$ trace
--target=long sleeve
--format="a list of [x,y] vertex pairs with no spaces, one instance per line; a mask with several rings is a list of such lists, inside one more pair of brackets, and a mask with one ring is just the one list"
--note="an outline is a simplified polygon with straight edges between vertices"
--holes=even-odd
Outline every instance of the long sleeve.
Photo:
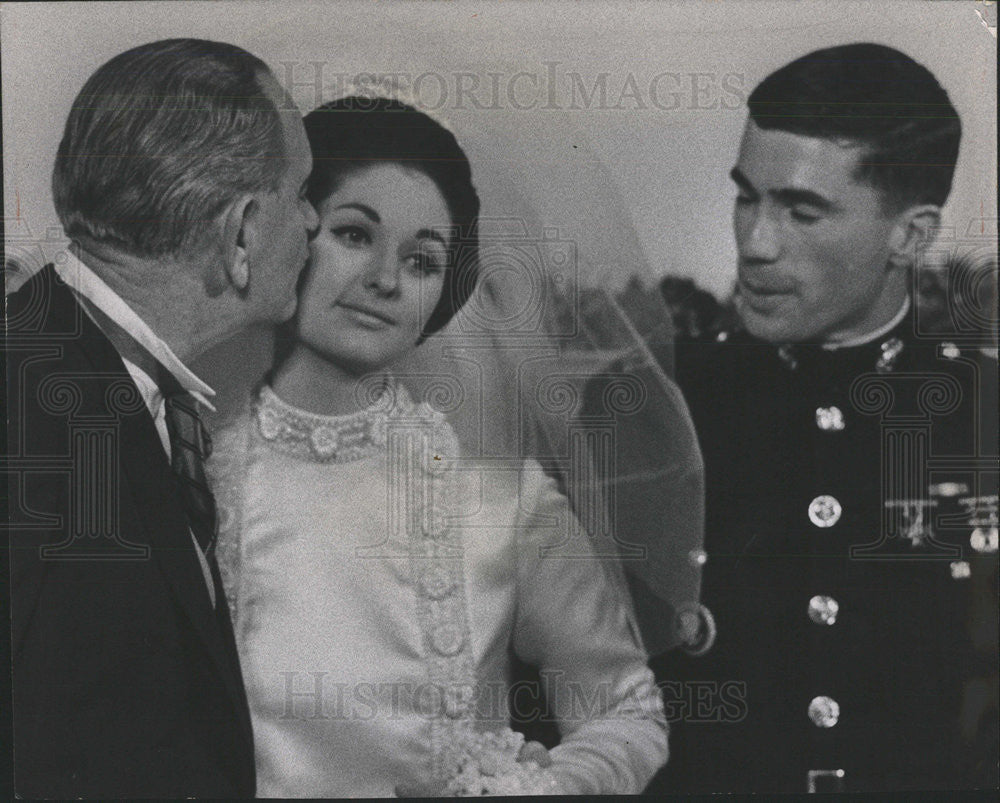
[[563,791],[572,794],[640,793],[668,756],[667,729],[661,697],[648,667],[628,595],[624,587],[614,555],[598,558],[586,536],[574,532],[566,498],[559,493],[554,480],[545,476],[539,466],[529,463],[522,476],[520,499],[523,520],[519,531],[517,609],[513,644],[518,656],[540,669],[549,706],[557,719],[562,742],[552,750],[553,770]]

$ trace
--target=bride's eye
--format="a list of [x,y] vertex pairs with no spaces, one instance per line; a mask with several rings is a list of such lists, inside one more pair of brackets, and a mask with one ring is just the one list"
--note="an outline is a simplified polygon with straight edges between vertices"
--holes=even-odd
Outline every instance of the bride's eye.
[[447,257],[436,253],[432,251],[420,251],[411,255],[409,259],[414,268],[420,273],[424,275],[433,275],[443,272],[447,266]]
[[367,231],[362,227],[354,225],[342,225],[330,229],[334,236],[343,244],[349,247],[357,248],[371,243],[371,237]]

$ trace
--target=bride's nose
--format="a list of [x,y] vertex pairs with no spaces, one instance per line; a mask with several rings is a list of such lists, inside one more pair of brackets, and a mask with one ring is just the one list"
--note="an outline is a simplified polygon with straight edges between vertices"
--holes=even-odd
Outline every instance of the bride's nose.
[[369,266],[365,279],[365,286],[381,295],[392,295],[398,290],[400,265],[392,250],[386,249],[375,254]]

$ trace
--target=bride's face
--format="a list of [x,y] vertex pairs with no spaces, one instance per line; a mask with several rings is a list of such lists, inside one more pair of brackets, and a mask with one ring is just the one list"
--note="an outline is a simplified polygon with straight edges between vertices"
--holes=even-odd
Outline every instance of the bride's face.
[[449,255],[451,219],[444,199],[432,180],[422,173],[391,163],[381,163],[349,172],[317,209],[321,225],[311,244],[309,267],[299,300],[297,339],[329,360],[353,371],[377,370],[412,350],[441,295]]

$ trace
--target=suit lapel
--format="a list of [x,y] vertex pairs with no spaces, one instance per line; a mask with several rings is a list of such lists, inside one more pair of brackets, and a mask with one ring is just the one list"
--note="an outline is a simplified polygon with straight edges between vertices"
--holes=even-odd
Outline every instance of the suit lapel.
[[123,487],[131,489],[137,510],[141,512],[153,549],[153,556],[171,584],[178,602],[194,626],[223,679],[233,707],[245,729],[250,730],[238,659],[220,625],[223,616],[228,620],[227,602],[221,585],[213,578],[219,611],[213,610],[205,579],[179,499],[174,490],[176,480],[167,462],[151,416],[145,415],[122,420],[122,442],[138,445],[122,452]]
[[216,609],[216,619],[225,651],[229,657],[233,668],[234,682],[233,690],[236,694],[237,708],[246,738],[253,747],[252,723],[250,719],[249,710],[232,622],[223,584],[217,562],[213,560],[210,564],[217,602]]
[[[152,418],[148,413],[137,415],[124,415],[119,418],[121,443],[129,445],[119,451],[122,492],[131,494],[140,524],[146,531],[153,559],[165,575],[180,606],[194,627],[222,678],[240,724],[252,745],[252,736],[246,700],[224,592],[213,566],[213,579],[219,611],[214,610],[181,503],[174,490],[175,480]],[[108,382],[119,382],[124,376],[134,385],[117,350],[77,303],[71,292],[58,280],[51,268],[48,280],[53,317],[64,320],[79,319],[81,336],[77,342],[96,373],[108,374]]]

